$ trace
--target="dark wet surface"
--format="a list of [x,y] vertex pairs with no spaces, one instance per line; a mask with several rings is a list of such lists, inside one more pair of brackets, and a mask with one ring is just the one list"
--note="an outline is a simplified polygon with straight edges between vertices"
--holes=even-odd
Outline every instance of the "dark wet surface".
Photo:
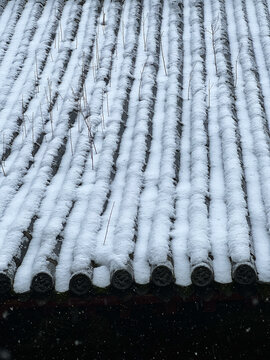
[[0,359],[158,359],[255,359],[268,359],[270,355],[270,298],[257,296],[249,293],[241,299],[219,300],[212,297],[185,301],[181,297],[163,298],[152,297],[146,298],[138,297],[136,301],[131,297],[123,297],[122,301],[106,299],[100,302],[92,303],[86,299],[77,300],[68,298],[61,302],[37,300],[33,301],[3,301],[0,310]]

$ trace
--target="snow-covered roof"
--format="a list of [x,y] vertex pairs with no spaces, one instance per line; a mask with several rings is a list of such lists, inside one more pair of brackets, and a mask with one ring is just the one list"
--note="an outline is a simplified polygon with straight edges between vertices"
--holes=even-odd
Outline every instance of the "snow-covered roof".
[[58,293],[70,290],[79,295],[88,292],[92,285],[103,289],[111,285],[118,289],[128,289],[133,283],[165,286],[172,283],[185,287],[193,283],[198,286],[207,286],[210,282],[250,284],[256,281],[270,283],[270,0],[103,0],[80,1],[70,0],[0,0],[0,293],[13,289],[17,294],[29,291],[44,292],[55,288]]

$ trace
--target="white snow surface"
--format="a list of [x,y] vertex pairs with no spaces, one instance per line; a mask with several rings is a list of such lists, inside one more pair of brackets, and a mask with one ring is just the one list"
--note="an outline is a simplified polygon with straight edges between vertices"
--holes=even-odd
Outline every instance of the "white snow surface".
[[90,0],[83,3],[73,0],[38,1],[10,0],[0,13],[0,272],[11,276],[15,292],[22,293],[30,290],[33,277],[42,272],[51,274],[57,292],[68,292],[71,274],[88,272],[95,287],[107,288],[110,284],[113,271],[131,266],[133,279],[138,284],[150,283],[153,266],[164,265],[170,267],[177,286],[190,286],[192,270],[203,263],[212,269],[215,282],[230,283],[233,278],[232,268],[241,263],[250,264],[256,269],[258,281],[270,283],[270,37],[270,15],[269,1],[263,0],[124,0]]

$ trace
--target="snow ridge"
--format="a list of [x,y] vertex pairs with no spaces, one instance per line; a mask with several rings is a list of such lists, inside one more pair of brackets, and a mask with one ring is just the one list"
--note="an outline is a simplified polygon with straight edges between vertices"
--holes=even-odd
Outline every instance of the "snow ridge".
[[132,83],[132,76],[133,72],[137,46],[138,28],[140,20],[140,1],[133,1],[130,9],[128,25],[124,50],[123,59],[121,66],[122,71],[118,80],[117,88],[109,118],[106,125],[102,149],[100,155],[97,169],[96,180],[94,186],[93,192],[88,205],[87,217],[80,235],[74,250],[73,261],[71,269],[73,273],[89,269],[95,256],[96,234],[100,228],[101,222],[101,215],[104,210],[104,206],[109,189],[112,169],[115,162],[115,155],[117,158],[117,145],[119,141],[119,132],[121,128],[121,123],[126,119],[126,109],[128,102],[129,93]]
[[264,102],[258,74],[257,65],[255,61],[254,51],[247,22],[246,8],[244,2],[241,1],[234,4],[235,13],[234,12],[237,29],[238,40],[240,45],[240,49],[239,58],[243,73],[245,92],[253,137],[254,137],[254,149],[258,160],[261,188],[267,219],[268,232],[270,229],[270,184],[268,180],[270,175],[270,140],[268,127],[264,109]]
[[203,21],[203,10],[204,6],[203,1],[194,0],[191,4],[191,10],[190,19],[192,35],[191,40],[192,69],[191,86],[192,105],[191,106],[191,188],[189,210],[190,231],[189,234],[189,254],[192,267],[202,263],[210,263],[209,255],[211,248],[208,233],[208,229],[209,175],[208,142],[207,125],[206,85],[205,81],[206,77],[205,60],[205,43]]
[[155,103],[156,91],[156,77],[159,65],[160,45],[160,30],[162,18],[162,13],[163,1],[152,0],[150,7],[147,40],[147,58],[143,70],[141,82],[140,95],[137,111],[137,116],[133,136],[133,142],[127,172],[124,191],[117,223],[114,234],[114,253],[112,257],[111,268],[119,267],[125,267],[129,261],[129,258],[134,249],[135,224],[136,220],[139,202],[139,197],[141,192],[146,153],[147,151],[147,137],[151,136],[149,132],[153,116],[153,108]]
[[168,81],[165,106],[165,115],[166,121],[164,122],[162,140],[162,154],[160,164],[160,170],[158,187],[157,202],[154,213],[151,234],[151,240],[149,248],[149,260],[152,265],[165,264],[171,252],[169,247],[170,233],[172,225],[172,220],[175,216],[175,188],[180,166],[178,153],[179,153],[181,130],[181,107],[182,73],[183,55],[182,50],[183,46],[182,41],[182,1],[172,1],[170,4],[169,27],[169,53],[168,76]]

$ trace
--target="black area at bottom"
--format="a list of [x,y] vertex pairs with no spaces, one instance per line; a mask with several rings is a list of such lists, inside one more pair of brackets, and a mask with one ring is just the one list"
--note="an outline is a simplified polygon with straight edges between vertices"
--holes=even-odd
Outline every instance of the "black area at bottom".
[[159,287],[165,287],[170,285],[173,281],[173,276],[172,272],[167,266],[161,265],[156,267],[155,268],[152,273],[151,279],[154,285],[158,286]]
[[36,293],[39,294],[46,294],[52,291],[54,286],[52,277],[49,274],[45,273],[37,273],[33,278],[31,285],[31,290]]
[[234,281],[239,284],[242,285],[251,285],[255,283],[257,279],[257,278],[254,268],[247,264],[242,264],[237,267],[233,275]]
[[18,309],[14,307],[6,310],[0,314],[0,359],[88,359],[179,359],[192,360],[197,359],[204,360],[217,359],[221,360],[240,359],[268,359],[270,352],[269,334],[270,330],[270,303],[253,305],[242,302],[230,302],[218,304],[214,312],[205,311],[195,303],[184,303],[180,301],[176,307],[169,303],[152,304],[135,306],[130,302],[111,307],[104,307],[96,308],[93,312],[93,306],[83,305],[57,306],[53,307],[39,306]]
[[12,283],[11,285],[11,280],[6,274],[0,273],[0,294],[3,295],[8,293],[11,291]]
[[115,271],[112,276],[111,283],[114,288],[118,290],[126,290],[130,288],[133,282],[132,276],[131,275],[127,270],[121,269]]
[[213,280],[213,274],[211,270],[206,266],[205,266],[202,265],[197,267],[192,271],[191,278],[193,284],[199,287],[205,287],[209,285],[210,285]]
[[85,295],[89,293],[92,287],[92,284],[90,279],[87,275],[78,273],[72,276],[70,280],[69,287],[70,292],[74,294],[74,295],[81,296]]

